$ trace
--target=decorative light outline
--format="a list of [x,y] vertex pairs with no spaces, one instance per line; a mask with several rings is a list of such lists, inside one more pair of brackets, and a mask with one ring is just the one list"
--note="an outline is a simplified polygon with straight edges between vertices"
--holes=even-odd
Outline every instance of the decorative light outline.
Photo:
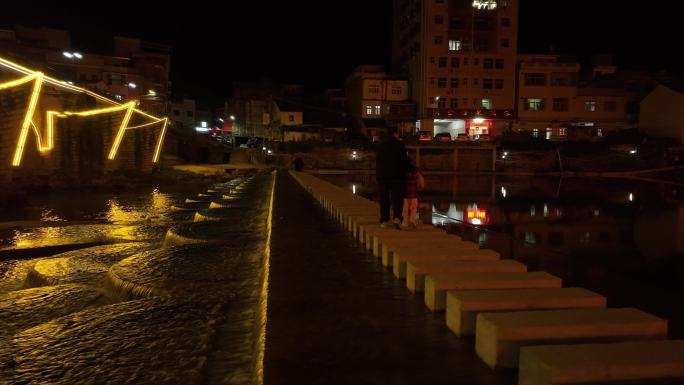
[[[161,134],[155,148],[153,163],[158,163],[168,123],[168,117],[160,118],[135,108],[137,103],[133,101],[121,104],[89,90],[49,77],[40,72],[34,71],[6,59],[0,57],[0,66],[27,75],[21,78],[0,84],[0,90],[17,87],[33,81],[34,85],[29,104],[27,108],[12,162],[12,166],[18,167],[20,165],[29,131],[32,127],[36,137],[38,152],[48,152],[54,148],[54,117],[66,117],[71,115],[82,116],[90,116],[121,111],[125,110],[126,112],[108,155],[108,159],[114,160],[126,130],[144,127],[158,123],[162,123]],[[47,83],[73,92],[83,93],[100,101],[113,105],[113,107],[83,111],[69,112],[47,111],[46,128],[46,142],[44,143],[39,130],[33,120],[34,113],[38,102],[43,83]],[[127,126],[134,112],[153,121],[151,122],[133,127]]]

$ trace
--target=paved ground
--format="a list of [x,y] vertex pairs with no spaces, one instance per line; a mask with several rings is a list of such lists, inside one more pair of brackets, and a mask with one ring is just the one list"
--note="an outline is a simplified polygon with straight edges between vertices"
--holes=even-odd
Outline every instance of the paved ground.
[[413,295],[406,290],[403,281],[398,281],[373,257],[354,244],[343,229],[330,219],[308,194],[288,174],[280,172],[277,179],[273,223],[264,378],[265,385],[302,384],[515,384],[515,373],[495,374],[475,356],[473,339],[461,340],[454,337],[446,327],[443,315],[434,315],[425,308],[421,297]]

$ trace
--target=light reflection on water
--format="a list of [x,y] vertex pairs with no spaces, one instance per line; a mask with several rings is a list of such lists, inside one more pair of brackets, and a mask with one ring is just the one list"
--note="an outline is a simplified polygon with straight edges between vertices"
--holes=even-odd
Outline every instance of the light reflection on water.
[[[655,183],[621,179],[579,178],[541,178],[476,175],[466,176],[445,175],[435,176],[427,175],[425,189],[419,199],[419,216],[425,224],[446,225],[463,238],[499,252],[502,256],[526,263],[530,270],[544,270],[561,277],[566,286],[583,286],[607,295],[612,306],[635,306],[669,319],[673,335],[684,336],[684,309],[679,304],[684,302],[684,237],[684,187],[675,183]],[[355,185],[357,194],[377,200],[374,175],[329,175],[324,178],[352,192]]]
[[166,229],[175,219],[172,205],[183,201],[188,193],[180,191],[162,192],[156,188],[142,193],[106,194],[90,194],[42,196],[32,197],[36,204],[16,211],[0,223],[0,249],[13,248],[30,248],[80,243],[101,242],[112,240],[132,240],[159,241]]

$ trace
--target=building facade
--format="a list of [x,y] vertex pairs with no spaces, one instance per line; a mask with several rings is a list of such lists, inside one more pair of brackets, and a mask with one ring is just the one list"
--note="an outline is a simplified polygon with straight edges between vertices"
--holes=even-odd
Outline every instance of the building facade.
[[412,132],[415,126],[415,106],[410,100],[409,80],[394,78],[387,75],[383,65],[362,65],[357,67],[347,79],[345,88],[347,113],[361,123],[363,134],[370,137],[379,135],[381,131],[389,125],[398,126],[402,132],[408,133]]
[[411,99],[416,103],[420,129],[436,133],[447,132],[453,135],[466,134],[475,139],[482,134],[491,134],[504,128],[513,114],[515,105],[515,89],[518,36],[518,2],[514,0],[486,1],[455,0],[395,0],[393,26],[393,72],[401,76],[406,76],[411,82]]
[[159,115],[166,115],[170,86],[169,78],[171,46],[147,42],[140,39],[115,36],[112,41],[112,50],[106,54],[84,52],[75,48],[68,31],[56,29],[27,27],[18,25],[8,29],[0,30],[0,49],[9,59],[24,63],[33,67],[49,69],[49,74],[75,85],[89,89],[118,101],[139,100],[141,109]]
[[620,81],[614,82],[615,68],[610,66],[595,66],[588,72],[581,73],[580,64],[573,58],[565,58],[559,55],[542,54],[540,55],[520,55],[518,66],[518,82],[517,119],[513,126],[514,131],[530,132],[533,137],[554,140],[600,138],[608,133],[625,127],[627,123],[627,105],[626,92]]

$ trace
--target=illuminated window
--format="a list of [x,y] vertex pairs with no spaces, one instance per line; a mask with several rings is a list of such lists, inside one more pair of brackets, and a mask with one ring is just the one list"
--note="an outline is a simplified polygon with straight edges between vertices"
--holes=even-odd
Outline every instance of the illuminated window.
[[597,109],[597,105],[596,101],[585,101],[585,111],[590,112],[595,112]]
[[368,115],[372,115],[373,113],[373,109],[372,105],[366,105],[366,114]]
[[544,109],[544,99],[536,98],[528,98],[526,99],[525,100],[525,111],[543,111]]
[[546,84],[546,74],[542,73],[525,73],[524,76],[524,82],[526,86],[545,86]]
[[463,49],[462,42],[461,40],[449,40],[449,51],[460,51]]
[[375,108],[375,115],[381,115],[381,105],[376,105]]
[[569,103],[568,98],[554,98],[553,101],[553,111],[560,112],[568,111],[568,109]]
[[603,136],[603,132],[601,128],[597,128],[597,131],[596,132],[598,137],[602,137]]
[[493,104],[491,99],[482,99],[482,108],[488,110],[494,109],[493,108]]
[[538,138],[539,136],[539,129],[535,128],[534,130],[533,128],[533,138]]

